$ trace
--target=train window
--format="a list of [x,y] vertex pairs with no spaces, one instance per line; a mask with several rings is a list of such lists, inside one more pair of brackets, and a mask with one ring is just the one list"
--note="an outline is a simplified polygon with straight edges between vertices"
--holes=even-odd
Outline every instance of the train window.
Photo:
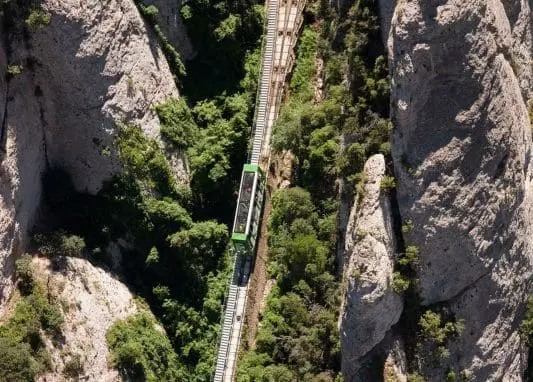
[[249,213],[248,213],[251,205],[252,193],[255,172],[244,172],[242,181],[237,210],[233,232],[238,233],[246,233],[246,225]]

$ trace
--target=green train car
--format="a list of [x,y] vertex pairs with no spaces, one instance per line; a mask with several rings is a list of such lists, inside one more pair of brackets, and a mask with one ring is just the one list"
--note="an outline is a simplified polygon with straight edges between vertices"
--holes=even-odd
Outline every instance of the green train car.
[[243,170],[241,181],[241,186],[238,198],[235,217],[232,234],[232,241],[237,252],[243,254],[253,255],[255,250],[258,233],[264,194],[264,175],[259,166],[251,164],[245,164]]

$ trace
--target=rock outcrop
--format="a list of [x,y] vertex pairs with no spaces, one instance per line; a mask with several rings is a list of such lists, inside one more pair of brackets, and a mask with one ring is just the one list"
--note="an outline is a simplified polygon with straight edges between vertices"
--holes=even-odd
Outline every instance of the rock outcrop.
[[132,0],[113,0],[108,2],[67,0],[68,1],[47,0],[42,4],[52,15],[51,24],[36,31],[30,39],[30,55],[36,60],[34,82],[41,91],[42,112],[48,161],[51,166],[58,165],[64,168],[72,175],[75,186],[79,189],[95,192],[106,178],[120,169],[113,155],[106,156],[106,152],[113,151],[113,139],[117,121],[139,124],[148,135],[157,136],[159,132],[159,120],[151,106],[170,97],[178,97],[178,93],[166,60],[155,39],[148,30]]
[[184,60],[192,60],[196,54],[191,42],[188,37],[186,27],[181,18],[181,10],[185,2],[180,0],[147,0],[143,3],[147,5],[152,4],[158,8],[158,13],[156,19],[166,37],[180,54],[181,58]]
[[[172,74],[155,38],[149,31],[132,0],[113,0],[104,2],[97,0],[44,0],[41,6],[51,14],[51,23],[31,32],[28,36],[19,29],[3,29],[0,44],[6,41],[9,46],[0,46],[0,115],[1,119],[0,188],[0,304],[11,289],[13,257],[23,249],[40,201],[42,172],[49,166],[60,166],[70,174],[79,191],[97,192],[103,181],[121,169],[115,143],[117,122],[139,124],[147,135],[158,138],[159,134],[159,119],[151,106],[170,97],[179,97]],[[5,64],[21,66],[22,72],[5,81]],[[185,162],[174,155],[177,175],[183,179],[187,172]],[[14,20],[22,26],[25,20]]]
[[532,207],[531,132],[526,104],[532,93],[532,12],[530,2],[517,0],[492,0],[448,1],[413,0],[397,2],[389,41],[392,81],[392,118],[394,126],[392,146],[395,170],[398,181],[398,199],[402,220],[412,220],[414,228],[405,238],[407,245],[416,245],[420,251],[419,290],[423,305],[446,303],[457,319],[465,319],[464,334],[451,344],[449,360],[438,368],[423,364],[423,371],[429,380],[442,380],[445,369],[470,371],[473,381],[520,380],[525,366],[524,354],[518,331],[532,274],[533,250],[531,242],[533,215]]
[[94,266],[85,259],[75,258],[65,258],[61,271],[51,271],[51,265],[49,260],[45,258],[34,258],[34,265],[37,274],[47,288],[49,295],[62,306],[64,321],[62,328],[62,335],[64,340],[54,343],[46,341],[51,354],[53,370],[39,377],[39,381],[57,381],[64,380],[64,369],[66,363],[78,357],[83,370],[79,380],[99,382],[119,380],[118,371],[111,367],[111,359],[106,340],[106,334],[108,330],[116,320],[124,319],[133,314],[138,310],[132,294],[124,284],[104,270]]
[[374,155],[365,163],[364,172],[366,179],[361,203],[353,207],[347,229],[345,279],[347,290],[344,304],[340,317],[341,348],[343,373],[346,381],[358,380],[355,376],[361,365],[361,359],[385,338],[386,333],[399,320],[403,306],[402,298],[392,290],[392,279],[395,251],[395,242],[392,224],[392,214],[389,196],[380,188],[381,182],[385,175],[385,160],[383,155]]

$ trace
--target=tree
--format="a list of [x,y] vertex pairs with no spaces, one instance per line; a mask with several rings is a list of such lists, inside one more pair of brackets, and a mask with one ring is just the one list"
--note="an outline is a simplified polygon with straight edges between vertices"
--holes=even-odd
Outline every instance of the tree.
[[1,336],[0,337],[0,363],[2,366],[0,369],[0,380],[8,382],[31,382],[35,380],[36,374],[39,366],[32,356],[30,351],[30,347],[28,344],[16,342],[11,339]]
[[177,357],[167,337],[155,327],[156,321],[146,312],[139,312],[125,320],[116,321],[108,331],[106,336],[108,345],[112,353],[112,360],[123,376],[129,379],[151,381],[155,382],[163,380],[170,381],[184,380],[184,374],[180,369]]
[[272,198],[272,211],[270,215],[269,222],[270,227],[273,232],[277,232],[283,227],[288,227],[297,219],[302,219],[306,220],[313,226],[317,219],[317,217],[314,206],[312,202],[310,193],[299,187],[296,187],[276,192]]
[[173,144],[176,148],[183,149],[188,147],[194,142],[197,137],[198,131],[197,133],[198,128],[195,122],[192,114],[183,97],[178,100],[174,98],[170,98],[164,102],[155,106],[155,109],[161,122],[161,134]]
[[22,294],[26,295],[30,294],[34,286],[34,280],[32,266],[31,267],[32,258],[30,254],[25,254],[15,262],[16,270],[15,274],[19,281],[18,286]]

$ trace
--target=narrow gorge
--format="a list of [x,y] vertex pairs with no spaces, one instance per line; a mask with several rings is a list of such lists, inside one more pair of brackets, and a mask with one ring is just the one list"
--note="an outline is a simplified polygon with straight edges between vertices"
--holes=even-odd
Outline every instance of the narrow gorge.
[[291,26],[276,34],[286,61],[272,71],[281,83],[262,84],[269,2],[214,0],[5,0],[0,2],[0,355],[0,381],[213,381],[230,285],[235,260],[234,217],[244,164],[249,163],[262,86],[277,97],[271,110],[272,136],[261,158],[268,203],[258,216],[260,252],[248,251],[252,294],[247,313],[235,317],[243,328],[232,375],[223,380],[243,382],[533,381],[533,282],[533,169],[532,165],[533,93],[533,2],[529,0],[367,0],[276,2],[277,7],[294,7],[275,22]]

